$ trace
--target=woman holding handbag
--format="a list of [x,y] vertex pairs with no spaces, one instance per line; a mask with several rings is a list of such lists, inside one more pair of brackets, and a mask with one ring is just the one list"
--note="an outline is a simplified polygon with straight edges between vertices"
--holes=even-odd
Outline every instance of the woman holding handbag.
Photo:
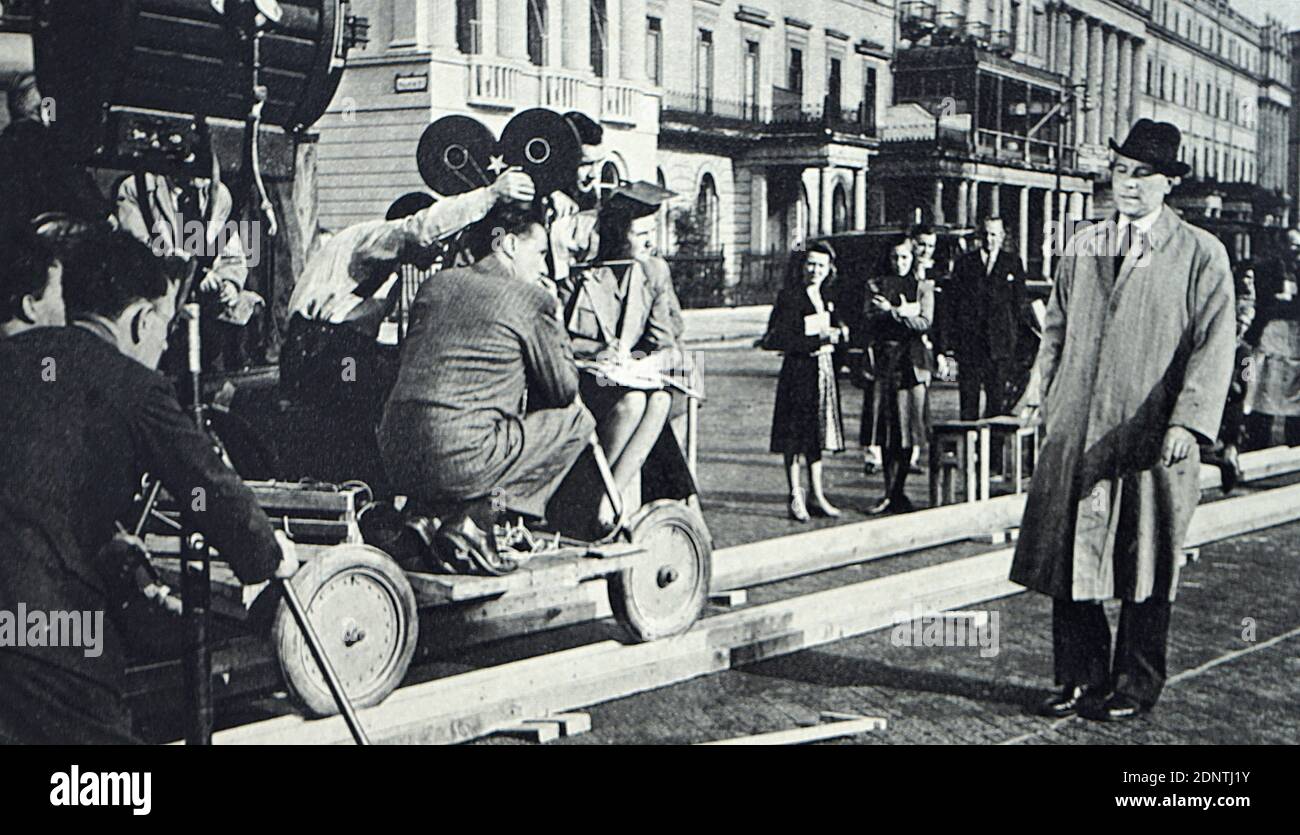
[[783,454],[789,491],[789,515],[798,522],[810,519],[799,478],[803,460],[807,462],[812,511],[827,517],[838,517],[841,512],[828,501],[823,488],[821,459],[823,451],[839,452],[844,449],[842,419],[833,358],[833,346],[847,340],[848,330],[835,315],[831,287],[835,271],[833,247],[820,241],[792,258],[787,280],[772,309],[762,348],[784,352],[777,386],[771,432],[770,451]]

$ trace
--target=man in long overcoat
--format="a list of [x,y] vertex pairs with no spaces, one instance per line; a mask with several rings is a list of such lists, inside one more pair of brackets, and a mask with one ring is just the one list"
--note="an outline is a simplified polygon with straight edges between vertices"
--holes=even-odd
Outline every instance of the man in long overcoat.
[[[1231,377],[1234,352],[1234,291],[1227,253],[1214,236],[1181,220],[1163,201],[1187,166],[1177,160],[1180,133],[1172,124],[1137,121],[1122,147],[1111,140],[1113,187],[1119,217],[1084,229],[1072,238],[1059,265],[1037,362],[1042,379],[1041,405],[1046,436],[1025,512],[1010,577],[1015,582],[1052,596],[1055,679],[1063,691],[1039,707],[1042,714],[1059,717],[1079,713],[1109,721],[1127,720],[1152,708],[1164,684],[1170,605],[1175,593],[1183,541],[1199,497],[1199,441],[1215,439]],[[1123,601],[1112,665],[1110,631],[1101,601],[1117,598]]]

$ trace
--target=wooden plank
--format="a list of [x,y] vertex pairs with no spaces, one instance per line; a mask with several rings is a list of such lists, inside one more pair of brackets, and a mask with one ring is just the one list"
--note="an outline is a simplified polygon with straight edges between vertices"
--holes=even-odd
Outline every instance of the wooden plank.
[[709,593],[709,602],[714,605],[723,607],[732,608],[745,605],[747,601],[747,592],[743,589],[716,592]]
[[[936,612],[957,609],[1024,591],[1007,580],[1013,549],[1001,550],[704,619],[686,634],[658,642],[628,646],[606,641],[402,688],[384,703],[361,712],[362,721],[376,741],[442,743],[468,740],[532,717],[607,701],[728,668],[738,653],[751,661],[831,642],[910,620],[916,610]],[[1300,484],[1212,504],[1214,513],[1197,512],[1187,544],[1192,546],[1300,518]],[[219,732],[214,738],[217,743],[346,743],[351,739],[340,717],[310,722],[295,716],[286,716]]]
[[496,732],[502,735],[522,739],[539,744],[545,744],[559,738],[561,734],[559,723],[542,720],[530,720],[518,724],[505,727]]
[[[718,550],[714,555],[712,591],[743,588],[863,562],[1017,528],[1026,502],[1026,495],[1007,495],[976,503],[963,503],[927,509],[904,515],[849,524]],[[1300,448],[1279,447],[1242,454],[1243,481],[1254,481],[1300,470]],[[1221,485],[1219,468],[1207,465],[1201,469],[1202,490],[1216,489]]]
[[546,721],[559,723],[562,735],[566,737],[579,735],[590,731],[592,726],[590,714],[583,712],[565,712],[546,717]]
[[791,745],[804,744],[855,735],[885,729],[887,725],[885,718],[865,717],[854,719],[837,721],[808,727],[760,734],[702,743],[700,745],[710,746],[723,745]]
[[460,575],[441,575],[423,572],[406,572],[421,606],[489,598],[509,593],[514,594],[574,585],[589,579],[606,576],[629,567],[648,552],[632,546],[619,546],[602,549],[599,559],[593,549],[563,549],[559,552],[540,556],[526,563],[518,571],[499,577]]

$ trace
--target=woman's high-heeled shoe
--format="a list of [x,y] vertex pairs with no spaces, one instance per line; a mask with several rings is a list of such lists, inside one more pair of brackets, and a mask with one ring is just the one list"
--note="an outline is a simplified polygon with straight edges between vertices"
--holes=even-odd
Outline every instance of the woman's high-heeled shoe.
[[802,490],[791,494],[789,502],[789,513],[791,518],[796,521],[803,522],[809,521],[810,516],[805,505]]
[[837,518],[841,516],[841,511],[830,503],[824,496],[813,494],[810,504],[811,511],[817,515],[832,518]]

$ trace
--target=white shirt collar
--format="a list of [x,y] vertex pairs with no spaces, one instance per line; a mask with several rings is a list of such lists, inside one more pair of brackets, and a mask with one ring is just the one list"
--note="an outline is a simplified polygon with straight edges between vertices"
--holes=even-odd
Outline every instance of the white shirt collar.
[[1148,234],[1158,219],[1163,208],[1163,203],[1162,206],[1145,216],[1134,220],[1123,214],[1119,216],[1118,227],[1121,234],[1125,227],[1131,223],[1142,234]]

